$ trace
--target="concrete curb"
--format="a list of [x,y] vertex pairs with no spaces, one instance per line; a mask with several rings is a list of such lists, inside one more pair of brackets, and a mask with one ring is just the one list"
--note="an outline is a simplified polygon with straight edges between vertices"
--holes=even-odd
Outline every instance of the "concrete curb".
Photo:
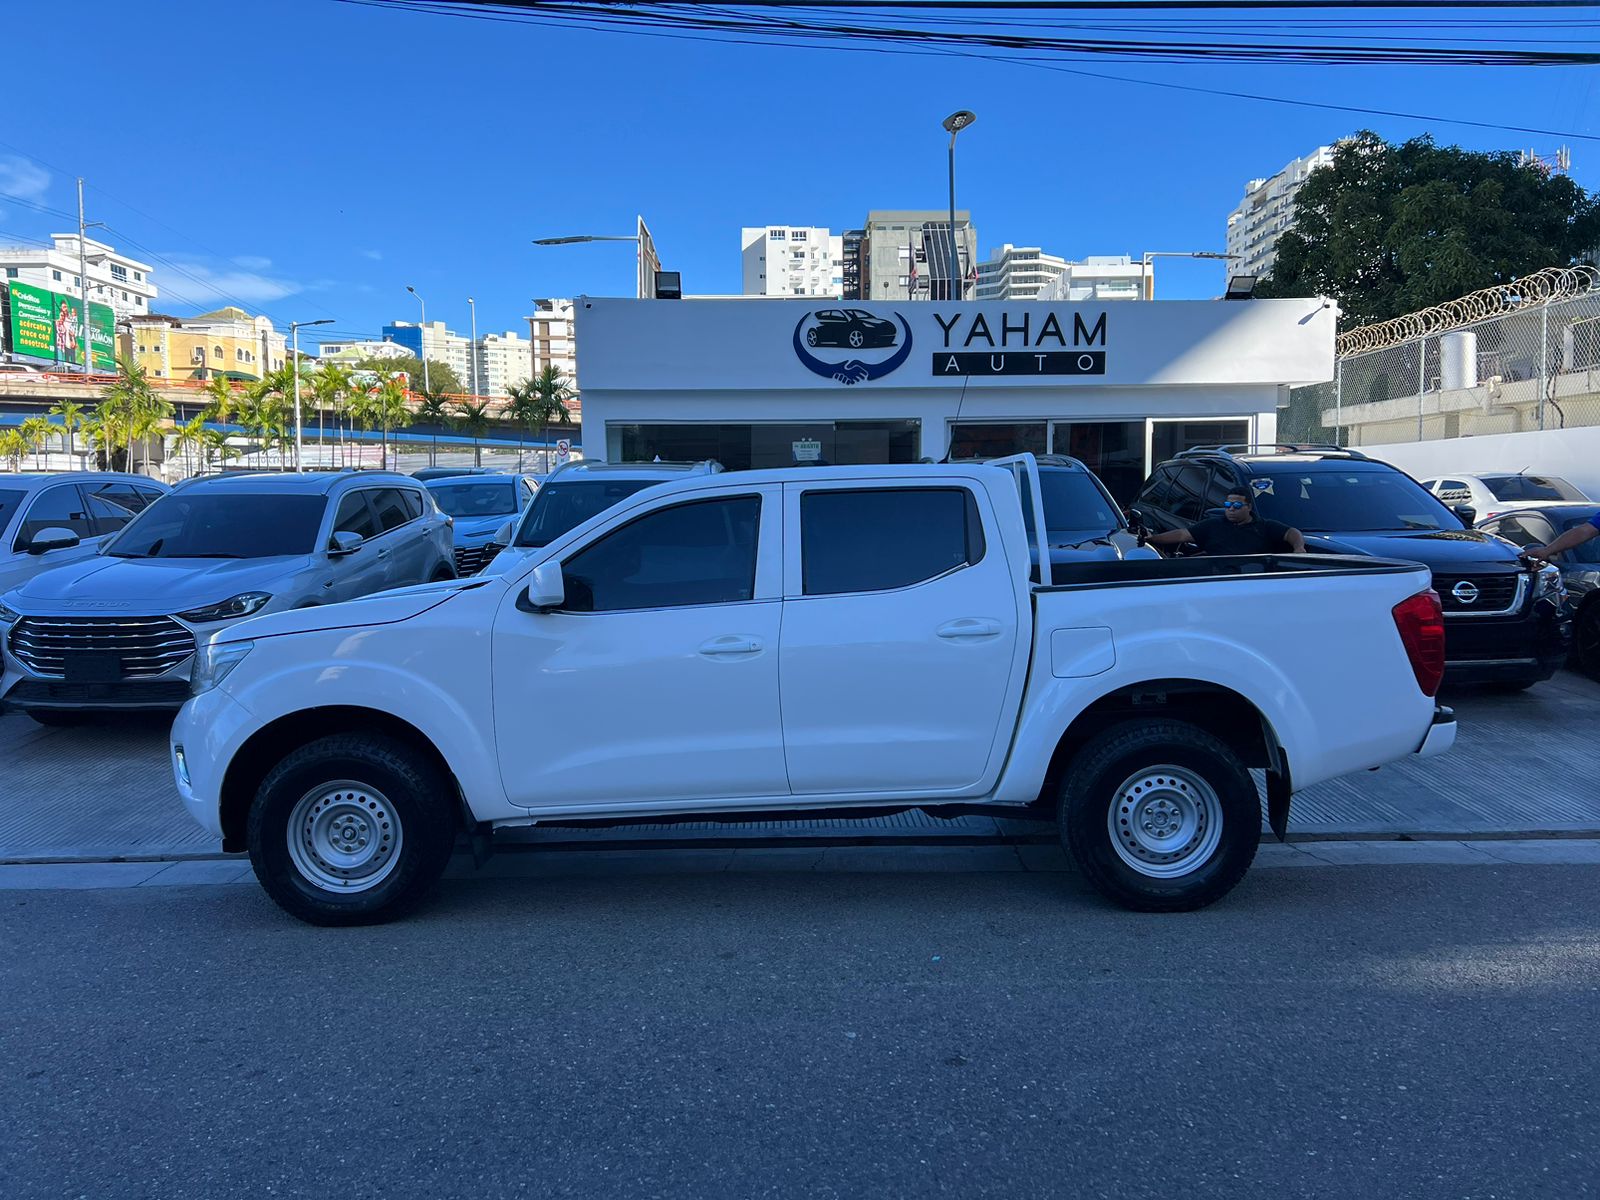
[[[979,846],[877,846],[733,848],[712,846],[678,849],[592,849],[582,855],[568,851],[527,851],[494,857],[477,869],[469,856],[457,855],[447,869],[446,879],[461,880],[598,875],[641,875],[732,872],[915,873],[1055,873],[1075,870],[1061,847],[1026,843]],[[1542,840],[1325,841],[1263,845],[1255,862],[1255,870],[1381,866],[1447,866],[1600,865],[1600,839],[1557,838]],[[255,882],[248,862],[242,855],[173,861],[16,863],[0,865],[0,891],[77,890],[244,885]]]

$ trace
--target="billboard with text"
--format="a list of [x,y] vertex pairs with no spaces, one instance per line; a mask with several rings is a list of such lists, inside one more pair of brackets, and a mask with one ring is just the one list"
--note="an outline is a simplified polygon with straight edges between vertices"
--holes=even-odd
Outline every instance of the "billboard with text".
[[[82,303],[79,299],[32,285],[13,281],[7,287],[7,314],[5,324],[7,348],[13,356],[51,365],[81,366],[84,361]],[[97,371],[112,372],[116,371],[115,348],[115,317],[111,307],[90,302],[89,307],[89,338],[92,349],[92,366]]]

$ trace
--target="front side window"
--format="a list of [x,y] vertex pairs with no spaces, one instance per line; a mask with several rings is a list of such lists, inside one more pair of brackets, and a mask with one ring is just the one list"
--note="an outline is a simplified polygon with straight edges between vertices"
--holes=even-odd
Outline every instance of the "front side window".
[[880,488],[809,491],[800,500],[802,573],[802,589],[805,596],[888,590],[912,586],[981,560],[985,549],[981,523],[972,493],[964,488]]
[[38,533],[45,529],[54,528],[70,529],[82,538],[96,537],[93,522],[76,485],[63,485],[46,489],[40,493],[26,512],[13,546],[14,550],[23,551]]
[[333,532],[352,532],[365,539],[377,536],[378,526],[367,500],[367,494],[361,490],[347,494],[341,501],[335,517]]
[[735,603],[754,598],[760,504],[759,496],[740,496],[686,503],[650,512],[575,553],[563,565],[566,612],[598,612]]
[[103,552],[118,558],[158,558],[253,559],[311,554],[326,503],[321,495],[286,495],[275,492],[212,492],[201,486],[169,493],[148,507],[108,542]]
[[89,509],[97,524],[99,534],[117,532],[160,495],[121,482],[86,487]]
[[1555,535],[1549,523],[1541,517],[1530,514],[1507,516],[1484,528],[1522,547],[1541,546],[1553,540]]

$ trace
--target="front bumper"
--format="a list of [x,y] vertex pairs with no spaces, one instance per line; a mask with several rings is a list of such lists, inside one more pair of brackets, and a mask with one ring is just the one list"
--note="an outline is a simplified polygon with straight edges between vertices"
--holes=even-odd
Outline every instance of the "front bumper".
[[1445,682],[1452,685],[1505,683],[1518,684],[1547,680],[1566,663],[1573,635],[1570,616],[1563,607],[1547,598],[1534,603],[1526,615],[1503,619],[1465,619],[1446,616],[1446,657]]
[[214,837],[223,838],[220,803],[226,771],[241,745],[258,725],[251,713],[221,688],[213,688],[185,704],[175,719],[169,737],[169,756],[178,794],[190,816]]

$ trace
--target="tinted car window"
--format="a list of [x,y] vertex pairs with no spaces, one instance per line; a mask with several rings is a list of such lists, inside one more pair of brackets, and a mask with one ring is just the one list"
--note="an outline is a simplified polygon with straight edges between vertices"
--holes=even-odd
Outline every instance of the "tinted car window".
[[876,489],[810,491],[800,501],[803,593],[810,596],[909,587],[983,558],[984,546],[981,524],[971,492],[964,488],[920,489],[884,488]]
[[597,612],[729,603],[752,600],[754,593],[760,497],[745,496],[680,504],[648,513],[576,553],[563,564],[566,612]]
[[1519,476],[1483,477],[1483,482],[1498,500],[1510,502],[1535,500],[1544,501],[1583,501],[1587,498],[1566,480],[1557,477]]
[[422,493],[408,489],[403,489],[400,494],[411,519],[421,518],[425,509],[425,500]]
[[1361,471],[1333,470],[1297,474],[1285,471],[1263,476],[1272,483],[1272,492],[1258,494],[1255,505],[1261,515],[1307,532],[1370,532],[1424,530],[1463,530],[1463,523],[1438,500],[1409,477],[1398,472],[1379,468]]
[[1077,471],[1051,470],[1040,470],[1040,483],[1046,523],[1051,540],[1102,535],[1122,527],[1120,518],[1110,501],[1087,474]]
[[1182,520],[1189,522],[1198,521],[1203,516],[1206,505],[1205,498],[1209,472],[1209,468],[1198,464],[1184,464],[1178,469],[1166,508]]
[[385,532],[398,528],[412,519],[412,515],[399,489],[384,488],[373,491],[371,498],[381,529]]
[[100,533],[112,533],[123,527],[160,495],[128,484],[118,482],[98,485],[86,485],[85,490],[90,512],[96,522]]
[[378,527],[367,501],[367,493],[360,491],[347,494],[340,503],[333,526],[333,532],[353,532],[364,538],[371,538],[377,535]]
[[1553,527],[1544,518],[1528,514],[1503,517],[1492,524],[1491,531],[1519,546],[1544,545],[1555,538]]
[[168,495],[149,507],[107,543],[104,553],[119,558],[259,558],[312,553],[325,505],[324,496],[265,493],[211,493],[192,488]]
[[0,490],[0,533],[4,530],[26,497],[26,493],[18,490]]
[[517,488],[519,484],[515,481],[444,486],[431,489],[438,507],[444,512],[452,516],[468,518],[515,514],[518,509]]
[[1166,509],[1170,493],[1171,480],[1176,471],[1175,467],[1168,465],[1156,470],[1138,495],[1137,503],[1147,505],[1156,509]]
[[97,536],[93,523],[77,485],[57,485],[40,491],[27,509],[14,544],[14,550],[24,550],[37,533],[47,528],[63,528],[72,530],[82,538]]
[[661,481],[648,479],[624,480],[596,479],[547,485],[539,490],[518,533],[515,545],[529,547],[545,546],[590,518],[643,489]]

